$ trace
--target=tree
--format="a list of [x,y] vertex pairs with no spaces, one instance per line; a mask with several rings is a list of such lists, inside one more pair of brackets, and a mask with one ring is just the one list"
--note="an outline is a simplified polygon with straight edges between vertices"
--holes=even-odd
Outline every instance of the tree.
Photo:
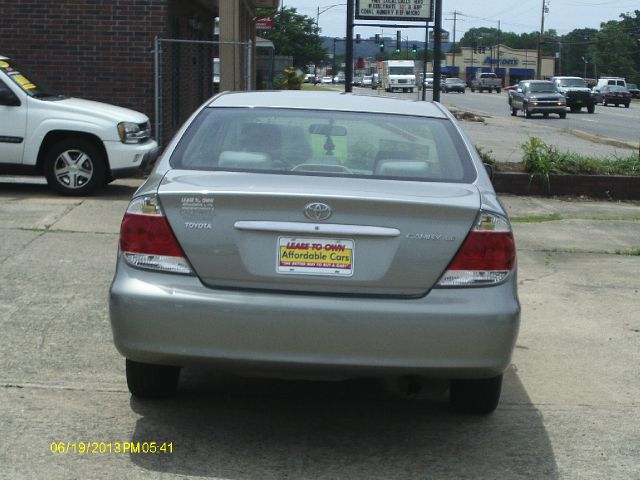
[[[598,30],[590,28],[576,29],[563,36],[560,40],[562,44],[561,56],[562,68],[562,74],[570,76],[587,76],[585,71],[591,62],[589,51],[589,47],[596,37]],[[589,67],[590,73],[593,67]]]
[[[273,29],[262,35],[274,43],[275,55],[293,56],[293,66],[306,70],[307,65],[319,63],[327,58],[328,54],[327,50],[322,47],[322,40],[319,34],[319,29],[313,18],[298,13],[296,8],[285,7],[273,13]],[[257,14],[262,15],[272,13],[268,11],[261,10]]]
[[628,79],[635,78],[638,74],[634,60],[634,52],[637,56],[637,44],[635,41],[624,28],[622,22],[614,21],[610,21],[605,23],[601,24],[601,29],[596,35],[594,44],[590,46],[589,50],[596,63],[598,76],[620,76]]

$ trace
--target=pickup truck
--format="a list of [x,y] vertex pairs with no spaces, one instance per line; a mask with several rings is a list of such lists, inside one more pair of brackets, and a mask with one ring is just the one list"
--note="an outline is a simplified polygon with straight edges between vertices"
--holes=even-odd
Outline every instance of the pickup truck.
[[150,138],[151,129],[148,117],[142,113],[108,104],[66,97],[50,91],[26,77],[9,58],[0,55],[0,174],[23,175],[44,175],[50,187],[64,195],[86,195],[116,178],[135,175],[154,161],[158,151],[157,143]]
[[495,73],[485,72],[481,72],[476,74],[475,78],[472,79],[470,86],[472,92],[475,92],[477,90],[482,93],[485,90],[489,92],[489,93],[493,90],[500,94],[502,87],[502,80]]
[[588,113],[593,114],[595,110],[596,97],[592,91],[588,87],[586,81],[582,78],[578,77],[558,76],[551,79],[555,84],[558,90],[566,99],[567,105],[572,113],[580,112],[583,107],[587,108]]
[[512,116],[516,116],[519,110],[523,111],[526,118],[531,118],[532,114],[540,113],[547,117],[551,113],[558,114],[561,119],[565,119],[567,115],[566,108],[566,99],[562,94],[558,92],[556,85],[551,81],[537,80],[528,80],[520,82],[515,90],[509,90],[508,101]]

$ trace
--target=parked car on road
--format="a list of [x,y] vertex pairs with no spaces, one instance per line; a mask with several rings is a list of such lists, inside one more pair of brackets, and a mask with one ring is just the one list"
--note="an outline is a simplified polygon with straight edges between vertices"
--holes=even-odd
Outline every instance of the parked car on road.
[[475,77],[471,81],[470,87],[472,92],[478,91],[481,93],[485,90],[490,93],[494,89],[496,93],[500,93],[502,88],[502,79],[494,73],[490,72],[477,72]]
[[222,372],[336,378],[371,376],[448,379],[452,405],[465,412],[490,413],[499,402],[503,372],[509,364],[519,327],[515,248],[511,226],[477,153],[447,109],[436,103],[407,102],[389,98],[332,93],[283,91],[222,93],[205,104],[182,128],[128,206],[122,223],[116,272],[110,291],[110,314],[115,344],[126,359],[127,386],[136,397],[168,396],[176,390],[181,367],[207,363]]
[[551,113],[558,114],[561,119],[566,118],[566,100],[564,96],[559,93],[554,83],[550,81],[542,80],[526,80],[519,83],[517,89],[509,91],[508,96],[508,102],[512,116],[516,116],[518,111],[522,110],[528,119],[534,114],[540,113],[546,117]]
[[382,86],[382,82],[380,74],[377,73],[373,73],[375,74],[372,74],[371,84],[371,88],[374,89],[380,88]]
[[362,86],[365,87],[371,88],[372,86],[372,75],[365,75],[362,80]]
[[462,93],[464,94],[466,89],[466,85],[464,81],[458,78],[445,78],[442,85],[442,89],[444,93],[455,92]]
[[320,83],[323,84],[332,84],[333,82],[333,78],[330,76],[323,76]]
[[432,72],[428,72],[424,75],[422,71],[417,74],[418,81],[417,81],[419,89],[419,90],[423,88],[428,89],[433,89],[434,80],[434,76]]
[[602,87],[596,95],[598,100],[604,106],[611,104],[616,106],[623,105],[627,108],[630,106],[632,95],[625,87],[614,85],[607,85]]
[[63,96],[45,87],[28,76],[9,58],[0,56],[0,174],[44,175],[50,187],[63,195],[86,195],[116,178],[135,175],[154,160],[157,152],[157,143],[152,140],[149,118],[142,113],[108,104]]
[[627,83],[627,90],[631,93],[632,97],[637,99],[640,98],[640,90],[636,84],[631,83]]

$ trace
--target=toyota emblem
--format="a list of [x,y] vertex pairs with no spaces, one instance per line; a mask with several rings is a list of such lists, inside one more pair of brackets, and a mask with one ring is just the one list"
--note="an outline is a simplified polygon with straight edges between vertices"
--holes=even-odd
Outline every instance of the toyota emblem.
[[324,220],[328,219],[331,215],[332,211],[330,206],[323,203],[316,202],[307,204],[304,208],[304,212],[305,216],[311,220],[318,221]]

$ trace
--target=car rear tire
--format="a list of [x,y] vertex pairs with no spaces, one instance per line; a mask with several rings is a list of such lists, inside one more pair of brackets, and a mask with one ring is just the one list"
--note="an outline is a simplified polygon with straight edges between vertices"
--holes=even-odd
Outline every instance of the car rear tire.
[[518,110],[514,108],[511,108],[511,116],[517,116],[517,114]]
[[630,107],[630,103],[626,103],[624,104],[625,108],[629,108]]
[[590,104],[587,108],[587,110],[589,114],[593,114],[595,110],[595,104],[591,105]]
[[180,367],[149,364],[126,359],[126,373],[128,388],[132,395],[139,398],[159,398],[171,396],[177,391],[180,371]]
[[559,113],[560,120],[561,119],[566,119],[567,115],[567,113],[565,112],[561,112],[563,113]]
[[45,154],[43,165],[43,172],[50,187],[63,195],[74,196],[80,196],[92,193],[96,188],[105,184],[107,169],[106,159],[103,153],[90,141],[80,138],[68,138],[55,143]]
[[456,410],[467,413],[480,414],[489,414],[495,410],[499,402],[501,390],[503,374],[496,377],[485,379],[478,379],[456,380],[451,381],[450,390],[450,403]]

